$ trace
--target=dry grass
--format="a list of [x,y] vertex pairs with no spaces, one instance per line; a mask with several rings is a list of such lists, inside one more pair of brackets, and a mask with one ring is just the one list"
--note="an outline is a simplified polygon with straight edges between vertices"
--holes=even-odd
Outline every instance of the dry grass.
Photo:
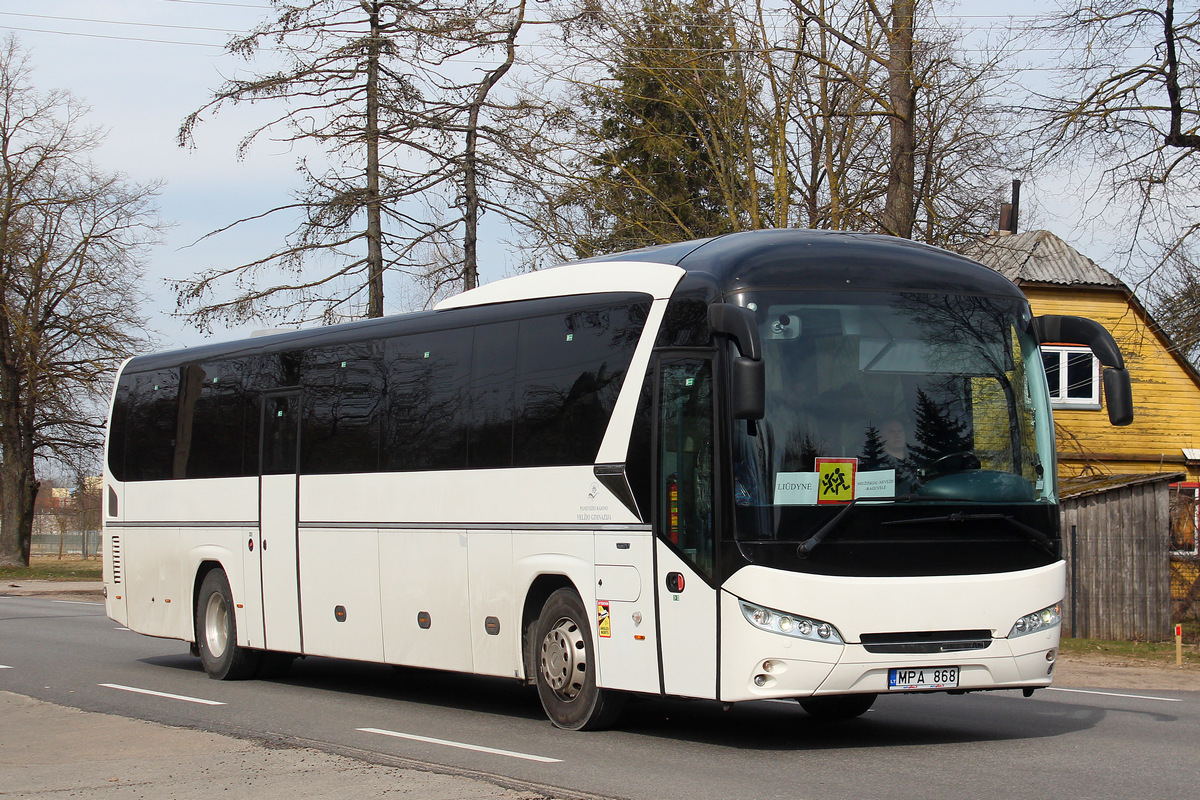
[[[1134,664],[1138,663],[1175,665],[1176,655],[1176,646],[1173,640],[1165,642],[1130,642],[1063,638],[1059,649],[1066,657],[1075,656],[1083,658],[1106,659]],[[1183,664],[1190,666],[1200,666],[1200,646],[1188,643],[1186,638],[1182,648]]]
[[97,558],[83,560],[77,554],[59,559],[55,556],[33,556],[29,567],[12,567],[0,566],[0,580],[38,580],[61,581],[101,581],[101,561]]

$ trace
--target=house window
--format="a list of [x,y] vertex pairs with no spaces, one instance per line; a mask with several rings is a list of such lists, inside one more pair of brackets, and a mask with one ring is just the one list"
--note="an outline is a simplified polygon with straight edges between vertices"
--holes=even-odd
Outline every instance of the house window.
[[1170,506],[1171,550],[1174,555],[1197,555],[1200,551],[1197,546],[1198,542],[1197,532],[1200,521],[1200,483],[1190,482],[1186,483],[1172,484],[1170,488]]
[[1043,346],[1041,349],[1052,405],[1056,407],[1087,409],[1101,409],[1100,392],[1100,364],[1088,347],[1054,346]]

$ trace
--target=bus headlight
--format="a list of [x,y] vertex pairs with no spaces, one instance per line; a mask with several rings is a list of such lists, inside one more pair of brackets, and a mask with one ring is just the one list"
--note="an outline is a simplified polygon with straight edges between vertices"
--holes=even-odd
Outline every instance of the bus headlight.
[[1048,629],[1061,623],[1061,602],[1027,615],[1018,619],[1008,634],[1008,639]]
[[762,630],[811,641],[844,644],[839,631],[832,624],[817,620],[762,607],[742,600],[740,604],[744,616],[751,624]]

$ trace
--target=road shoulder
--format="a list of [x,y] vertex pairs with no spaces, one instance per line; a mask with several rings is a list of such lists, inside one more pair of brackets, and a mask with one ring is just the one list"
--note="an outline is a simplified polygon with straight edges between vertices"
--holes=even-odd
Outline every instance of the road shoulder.
[[1200,668],[1193,664],[1180,667],[1155,661],[1129,658],[1117,659],[1104,655],[1092,656],[1072,654],[1060,657],[1055,670],[1054,685],[1063,688],[1094,688],[1169,691],[1200,691]]
[[478,778],[377,764],[302,747],[274,747],[222,735],[73,709],[6,692],[0,692],[0,795],[10,797],[101,796],[118,800],[152,797],[171,797],[177,800],[209,800],[214,796],[237,800],[260,800],[264,797],[310,798],[399,796],[438,800],[533,800],[547,797],[543,793],[508,789]]

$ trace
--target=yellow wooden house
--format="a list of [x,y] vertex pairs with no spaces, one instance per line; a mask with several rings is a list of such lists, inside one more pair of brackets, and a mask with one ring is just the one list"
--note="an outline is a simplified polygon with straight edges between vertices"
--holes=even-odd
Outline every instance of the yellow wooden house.
[[1172,510],[1173,583],[1177,592],[1195,583],[1200,482],[1200,374],[1177,350],[1133,292],[1122,281],[1048,231],[1036,230],[1013,234],[994,235],[964,250],[964,254],[997,270],[1018,285],[1028,297],[1034,314],[1074,315],[1090,318],[1104,325],[1116,338],[1131,376],[1136,419],[1127,427],[1111,427],[1104,409],[1099,364],[1086,347],[1049,343],[1043,349],[1057,432],[1060,484],[1068,486],[1082,478],[1159,473],[1185,473],[1186,479],[1173,485]]

